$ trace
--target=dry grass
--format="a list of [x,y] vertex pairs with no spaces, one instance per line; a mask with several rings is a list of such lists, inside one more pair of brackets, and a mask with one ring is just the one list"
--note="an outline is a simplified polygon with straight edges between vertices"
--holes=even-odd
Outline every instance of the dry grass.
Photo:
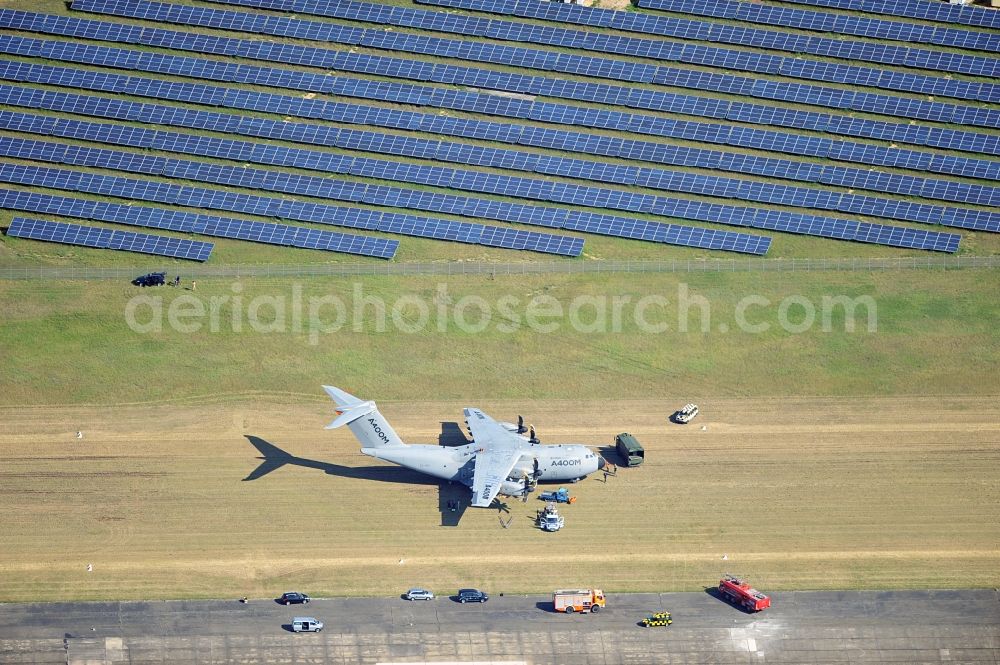
[[[281,400],[129,407],[6,408],[0,450],[6,464],[0,474],[5,545],[0,551],[0,599],[36,599],[267,596],[298,587],[323,595],[388,594],[422,583],[443,593],[469,583],[497,592],[542,592],[561,585],[596,584],[618,591],[699,588],[726,571],[747,573],[764,588],[979,587],[1000,584],[1000,521],[994,509],[1000,499],[1000,409],[995,398],[891,399],[714,400],[703,404],[703,417],[687,428],[666,424],[664,414],[673,402],[556,400],[536,403],[497,401],[478,404],[501,418],[524,412],[548,442],[573,441],[606,446],[616,431],[631,429],[649,450],[646,466],[624,470],[605,484],[595,477],[573,487],[579,503],[565,509],[567,529],[548,535],[531,528],[530,517],[540,502],[511,501],[512,528],[500,529],[495,510],[467,510],[458,527],[440,526],[438,486],[413,473],[362,457],[349,431],[323,432],[332,408],[320,399],[292,404]],[[382,407],[404,439],[436,443],[441,423],[459,418],[462,402],[386,403]],[[245,436],[254,435],[314,464],[289,464],[254,481],[243,481],[261,460]]]

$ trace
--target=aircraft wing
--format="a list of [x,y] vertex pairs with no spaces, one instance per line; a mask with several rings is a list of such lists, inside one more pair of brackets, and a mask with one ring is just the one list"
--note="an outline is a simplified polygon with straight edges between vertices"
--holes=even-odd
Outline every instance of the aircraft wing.
[[501,426],[488,416],[478,409],[465,408],[464,413],[477,449],[475,461],[472,491],[472,506],[488,507],[500,491],[501,485],[508,476],[522,454],[523,442],[519,437]]

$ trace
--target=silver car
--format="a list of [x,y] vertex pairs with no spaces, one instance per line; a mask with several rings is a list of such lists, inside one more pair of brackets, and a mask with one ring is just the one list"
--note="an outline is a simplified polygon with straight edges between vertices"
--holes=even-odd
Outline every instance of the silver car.
[[407,591],[405,595],[406,599],[411,601],[418,600],[433,600],[435,596],[431,591],[419,588],[414,588]]

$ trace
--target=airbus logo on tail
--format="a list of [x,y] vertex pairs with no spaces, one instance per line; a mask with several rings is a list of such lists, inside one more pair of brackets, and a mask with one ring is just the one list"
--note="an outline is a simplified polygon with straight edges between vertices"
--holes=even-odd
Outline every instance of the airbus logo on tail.
[[368,421],[371,425],[376,434],[383,442],[387,444],[389,443],[389,439],[387,435],[380,427],[377,422],[373,418],[369,418]]

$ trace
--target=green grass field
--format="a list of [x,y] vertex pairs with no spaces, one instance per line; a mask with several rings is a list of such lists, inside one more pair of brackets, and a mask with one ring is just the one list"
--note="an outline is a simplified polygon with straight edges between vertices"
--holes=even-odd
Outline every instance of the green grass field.
[[[434,394],[438,398],[530,396],[544,398],[658,395],[816,395],[997,394],[995,369],[1000,351],[1000,308],[992,297],[998,286],[997,270],[916,271],[881,272],[632,274],[435,277],[430,276],[199,281],[197,292],[165,288],[141,290],[124,283],[102,281],[77,283],[7,282],[0,285],[0,332],[7,370],[0,377],[0,390],[13,404],[155,402],[147,390],[168,398],[265,392],[313,394],[321,382],[334,381],[364,387],[386,399]],[[856,307],[854,332],[847,332],[843,306],[830,306],[828,332],[823,329],[824,297],[872,298],[876,331],[868,332],[868,306]],[[550,297],[564,315],[538,318],[543,328],[529,326],[530,302],[545,304]],[[178,319],[185,333],[168,322],[172,302],[175,308],[201,308],[204,315]],[[154,298],[135,302],[133,319],[143,327],[161,321],[161,331],[136,332],[125,319],[134,296]],[[666,299],[666,304],[651,304],[641,313],[651,330],[644,333],[635,304],[652,294]],[[378,310],[363,299],[376,298],[385,304],[385,332],[378,332]],[[756,298],[743,315],[751,328],[739,326],[737,309],[748,298]],[[485,306],[490,316],[482,332],[462,332],[458,317],[475,330],[483,321]],[[815,324],[798,333],[811,307]],[[621,300],[619,323],[614,322],[614,298]],[[790,329],[780,327],[783,302]],[[318,305],[324,295],[335,302]]]

